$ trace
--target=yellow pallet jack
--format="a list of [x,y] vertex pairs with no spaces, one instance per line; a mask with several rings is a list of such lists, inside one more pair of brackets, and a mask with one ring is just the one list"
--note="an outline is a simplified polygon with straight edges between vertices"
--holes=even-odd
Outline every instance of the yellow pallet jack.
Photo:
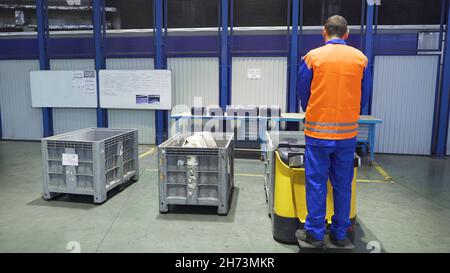
[[[271,164],[273,170],[272,175],[267,175],[266,179],[269,208],[269,214],[272,219],[272,229],[274,239],[282,243],[289,244],[298,244],[303,248],[312,248],[314,247],[296,238],[295,233],[298,229],[302,230],[307,216],[304,161],[304,152],[305,146],[303,132],[295,132],[296,134],[289,133],[288,137],[276,136],[278,142],[273,141],[274,135],[267,134],[272,155],[267,157],[266,169],[266,173],[270,173]],[[360,159],[355,153],[355,159],[354,168],[355,172],[352,184],[351,210],[350,215],[352,225],[349,230],[349,236],[352,240],[356,219],[356,179],[357,169],[360,165]],[[327,209],[326,220],[327,224],[331,224],[331,218],[334,213],[332,187],[330,182],[328,182],[327,191]],[[332,244],[327,235],[325,239],[326,248],[332,249],[337,247]],[[351,242],[343,249],[351,249],[355,247]]]

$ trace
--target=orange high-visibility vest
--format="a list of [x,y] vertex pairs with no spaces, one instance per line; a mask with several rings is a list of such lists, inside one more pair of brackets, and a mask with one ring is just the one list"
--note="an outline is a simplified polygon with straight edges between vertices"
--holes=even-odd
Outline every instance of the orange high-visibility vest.
[[365,68],[368,64],[368,60],[362,52],[352,47],[342,44],[328,44],[311,51],[305,56],[304,60],[309,69],[313,70],[313,78],[311,84],[311,92],[306,112],[305,125],[305,135],[316,138],[323,139],[331,139],[336,140],[356,137],[357,134],[361,100],[361,86]]

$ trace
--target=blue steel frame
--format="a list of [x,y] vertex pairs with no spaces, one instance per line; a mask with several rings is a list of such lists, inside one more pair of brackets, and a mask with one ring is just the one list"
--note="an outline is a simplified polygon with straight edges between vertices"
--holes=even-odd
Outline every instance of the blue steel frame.
[[438,63],[436,68],[437,70],[436,86],[435,91],[434,111],[433,116],[432,136],[430,154],[433,155],[436,148],[437,127],[438,113],[438,107],[440,99],[440,92],[439,94],[440,89],[440,85],[441,75],[440,71],[442,60],[442,55],[440,54],[423,54],[421,55],[416,55],[419,56],[437,56],[438,58]]
[[2,122],[1,109],[1,105],[0,107],[0,140],[4,139],[3,138],[2,131],[3,130],[2,127]]
[[[47,0],[36,0],[37,29],[38,45],[38,49],[40,70],[50,70],[50,65],[48,55],[48,41],[49,37],[48,16],[48,4]],[[52,108],[46,107],[42,107],[43,131],[43,137],[48,137],[53,135],[53,113]]]
[[374,5],[374,13],[375,11],[374,20],[374,34],[377,35],[378,33],[378,28],[379,12],[379,5]]
[[2,121],[1,110],[1,106],[0,108],[0,140],[4,139],[3,138],[2,131],[3,130],[2,125]]
[[450,90],[450,24],[450,4],[447,7],[447,23],[445,39],[445,44],[443,58],[442,78],[441,89],[438,105],[437,124],[436,141],[436,145],[434,153],[437,157],[441,157],[445,156],[446,152],[447,138],[448,134],[449,118]]
[[168,0],[163,0],[163,22],[164,32],[162,44],[163,50],[163,66],[166,70],[167,69],[168,63],[168,48],[166,45],[168,41]]
[[[369,61],[369,67],[373,75],[374,50],[373,26],[374,24],[374,5],[373,1],[372,3],[367,2],[366,7],[366,21],[365,44],[365,54]],[[361,111],[362,115],[367,115],[371,112],[371,108],[372,96],[371,94],[369,101],[369,102]],[[373,86],[370,88],[373,89]]]
[[220,46],[219,69],[219,104],[221,108],[225,111],[227,104],[228,106],[231,102],[231,60],[229,36],[228,28],[229,28],[229,0],[220,0],[219,10],[220,18],[219,16],[220,22],[219,28],[220,34]]
[[299,48],[302,48],[299,46],[301,39],[301,35],[299,35],[299,28],[302,29],[302,19],[299,15],[302,9],[303,0],[292,0],[292,6],[291,11],[292,17],[292,25],[290,39],[290,41],[288,67],[289,74],[288,79],[287,108],[287,112],[293,113],[298,112],[297,84],[297,73],[299,65]]
[[107,109],[100,108],[100,102],[99,79],[99,70],[106,68],[104,53],[104,43],[106,31],[105,18],[105,0],[98,0],[96,1],[92,1],[93,5],[93,26],[95,53],[95,64],[97,83],[97,127],[108,127],[108,118]]
[[364,34],[364,26],[366,11],[366,0],[361,0],[361,15],[360,32],[360,38],[361,36],[360,43],[360,48],[361,50],[364,46],[364,39],[362,39],[362,38]]
[[[155,44],[155,69],[166,69],[167,62],[165,61],[166,57],[164,53],[163,28],[165,28],[164,24],[164,20],[163,16],[166,2],[162,0],[154,0],[154,14],[155,22],[154,26]],[[162,143],[167,137],[167,133],[168,111],[164,110],[156,110],[155,113],[156,135],[156,144],[158,145]],[[167,33],[166,29],[164,33]]]
[[[230,32],[229,39],[230,50],[229,51],[231,55],[230,58],[230,62],[232,65],[233,49],[234,43],[233,39],[234,21],[234,0],[228,0],[229,2],[229,25]],[[220,12],[221,10],[219,10],[219,34],[220,32],[220,17],[221,19]]]
[[[225,28],[225,24],[222,29],[222,31],[224,27],[227,31],[229,30],[228,35],[226,52],[227,58],[227,82],[226,87],[227,93],[226,95],[228,103],[226,104],[231,104],[232,100],[232,47],[233,35],[234,21],[233,23],[234,17],[233,7],[234,3],[233,0],[224,0],[228,3],[226,3],[227,9],[227,19],[228,17],[226,28]],[[219,45],[221,45],[220,38],[219,39]],[[222,12],[222,9],[220,9],[220,12]],[[218,18],[222,19],[222,17]],[[220,102],[219,100],[219,104],[220,106]],[[220,55],[220,50],[219,53]],[[220,99],[220,94],[219,97]]]

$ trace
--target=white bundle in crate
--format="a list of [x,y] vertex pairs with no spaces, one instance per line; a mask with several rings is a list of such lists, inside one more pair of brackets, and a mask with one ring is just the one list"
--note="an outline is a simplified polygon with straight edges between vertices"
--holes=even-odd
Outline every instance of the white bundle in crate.
[[203,148],[217,147],[217,144],[211,132],[197,132],[193,135],[186,138],[182,146],[184,147],[188,147]]

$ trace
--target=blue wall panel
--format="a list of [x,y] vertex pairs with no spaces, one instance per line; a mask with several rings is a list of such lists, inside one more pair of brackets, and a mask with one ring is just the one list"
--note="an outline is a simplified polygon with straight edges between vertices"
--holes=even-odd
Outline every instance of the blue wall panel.
[[[232,56],[288,56],[288,40],[286,35],[234,35],[232,39]],[[167,36],[166,50],[168,57],[205,57],[218,56],[219,48],[219,40],[216,35],[209,36]],[[153,37],[107,37],[105,44],[105,57],[154,57]],[[94,47],[93,38],[88,37],[53,38],[49,40],[49,55],[51,59],[62,58],[94,58]],[[411,33],[407,34],[375,34],[375,55],[412,55],[417,53],[417,47],[418,39],[417,34]],[[0,59],[33,59],[38,58],[37,39],[29,38],[19,39],[15,38],[11,39],[1,38],[0,43]],[[319,34],[304,34],[300,51],[303,56],[310,50],[323,45],[323,37]],[[357,48],[360,46],[360,34],[351,35],[347,43]]]
[[106,58],[115,57],[154,57],[154,41],[153,37],[107,37],[105,42],[105,46],[104,53]]
[[418,40],[418,35],[413,33],[414,34],[378,34],[374,36],[374,47],[375,55],[413,55],[417,54]]
[[79,37],[77,38],[57,38],[49,39],[48,44],[48,54],[50,59],[63,58],[65,59],[70,58],[94,58],[95,54],[94,47],[94,42],[93,38],[87,37]]
[[39,59],[38,50],[38,45],[37,38],[10,39],[2,38],[0,41],[0,59]]

